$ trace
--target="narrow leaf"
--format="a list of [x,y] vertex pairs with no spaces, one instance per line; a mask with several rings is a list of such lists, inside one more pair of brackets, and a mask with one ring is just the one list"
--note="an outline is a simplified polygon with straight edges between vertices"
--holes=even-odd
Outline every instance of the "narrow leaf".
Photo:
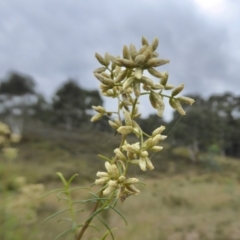
[[43,224],[50,219],[64,212],[69,210],[70,209],[66,209],[59,211],[53,214],[45,219],[42,224]]
[[109,205],[109,207],[113,210],[118,214],[119,214],[125,223],[127,226],[128,224],[128,223],[126,219],[121,212],[114,207],[113,207]]
[[77,187],[69,189],[69,193],[71,191],[79,190],[77,189],[83,189],[90,190],[90,188],[88,187]]
[[59,172],[55,173],[59,176],[65,187],[67,187],[67,185],[68,185],[66,180],[62,174],[62,173]]
[[98,216],[98,218],[108,230],[112,238],[112,240],[114,240],[114,236],[112,232],[112,231],[108,225],[102,218]]
[[54,240],[57,240],[58,239],[67,233],[72,231],[72,229],[69,229],[65,231],[58,235]]
[[64,190],[64,188],[59,188],[54,190],[53,190],[46,193],[40,196],[39,199],[40,199],[55,192],[57,192],[61,190]]
[[108,162],[112,161],[110,159],[102,155],[98,154],[97,156],[104,160],[107,160]]
[[65,221],[69,221],[72,222],[73,220],[69,218],[61,218],[63,219],[59,219],[57,222]]
[[74,174],[68,181],[67,183],[69,187],[74,178],[78,176],[78,174]]

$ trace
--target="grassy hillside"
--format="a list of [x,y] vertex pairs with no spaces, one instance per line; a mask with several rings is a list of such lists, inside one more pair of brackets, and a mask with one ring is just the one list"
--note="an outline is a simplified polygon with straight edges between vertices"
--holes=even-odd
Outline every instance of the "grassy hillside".
[[[192,164],[188,158],[186,149],[172,149],[165,144],[165,150],[152,157],[156,170],[143,174],[137,170],[132,171],[133,176],[139,177],[147,186],[140,186],[141,191],[139,195],[128,198],[124,204],[119,204],[119,208],[124,214],[129,223],[126,227],[119,216],[111,212],[107,212],[103,217],[109,222],[112,227],[116,227],[115,232],[117,239],[174,240],[236,240],[240,238],[240,161],[236,159],[227,159],[210,154],[202,154],[198,163]],[[105,133],[89,130],[68,132],[62,129],[56,129],[38,124],[28,124],[21,143],[18,145],[19,153],[18,159],[10,162],[1,156],[0,175],[1,184],[0,189],[0,239],[9,240],[33,239],[38,240],[52,240],[66,227],[64,222],[57,223],[57,219],[52,219],[42,226],[41,222],[48,216],[59,210],[64,208],[64,202],[58,202],[54,193],[39,202],[38,196],[42,190],[40,184],[44,185],[44,192],[60,187],[60,182],[55,173],[61,171],[67,178],[76,173],[80,174],[74,182],[75,186],[83,185],[88,186],[94,181],[96,172],[103,169],[103,160],[97,157],[98,153],[111,157],[112,150],[119,145],[119,137],[109,133]],[[73,192],[73,198],[80,199],[87,196],[87,191],[82,190]],[[79,213],[79,222],[83,221],[92,207],[89,203],[84,212]],[[102,235],[93,229],[89,229],[85,239]],[[35,203],[30,206],[31,212],[28,208],[31,201]],[[71,239],[64,236],[62,239]],[[100,225],[96,221],[96,226]]]

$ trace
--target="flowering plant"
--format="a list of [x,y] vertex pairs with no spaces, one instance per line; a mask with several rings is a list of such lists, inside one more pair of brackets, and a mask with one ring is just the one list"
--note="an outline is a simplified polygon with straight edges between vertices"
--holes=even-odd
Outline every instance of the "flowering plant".
[[[139,111],[139,99],[144,95],[148,95],[151,106],[156,109],[158,117],[162,117],[165,107],[164,98],[168,99],[171,107],[176,110],[183,116],[185,112],[180,103],[194,104],[194,100],[187,97],[177,95],[184,89],[184,83],[176,87],[168,82],[168,72],[160,72],[154,68],[164,65],[170,62],[167,60],[158,58],[157,48],[159,43],[156,37],[151,44],[143,37],[142,40],[142,47],[138,50],[132,43],[129,47],[123,46],[122,57],[115,57],[107,53],[104,57],[97,53],[95,55],[98,61],[102,66],[93,71],[95,76],[100,82],[100,90],[104,96],[117,99],[118,103],[116,107],[116,111],[109,111],[101,106],[92,106],[96,113],[91,119],[92,123],[99,120],[105,115],[114,117],[109,120],[109,125],[122,137],[118,148],[114,149],[112,158],[100,155],[105,161],[106,172],[97,172],[96,177],[95,184],[100,186],[100,190],[95,194],[91,193],[94,197],[81,202],[95,202],[94,207],[88,219],[82,224],[77,224],[75,221],[73,205],[70,194],[71,189],[69,187],[74,177],[67,181],[62,174],[58,173],[65,187],[59,191],[64,194],[70,199],[69,204],[69,211],[71,212],[73,224],[70,230],[74,232],[76,240],[80,240],[92,221],[99,213],[108,209],[112,209],[123,217],[116,207],[118,200],[124,202],[128,197],[139,194],[139,191],[135,185],[139,183],[139,179],[129,176],[129,169],[138,165],[142,171],[153,170],[154,166],[149,157],[149,152],[159,152],[164,148],[158,144],[167,137],[161,133],[165,130],[165,126],[160,126],[149,135],[143,131],[136,120],[142,115]],[[104,220],[100,218],[109,231],[101,238],[104,240],[109,233],[114,238],[113,234],[110,228]],[[136,135],[136,142],[132,143],[128,143],[128,137],[132,134]],[[171,91],[170,95],[165,94],[164,91]],[[149,76],[156,78],[156,81],[152,80]],[[59,235],[60,238],[67,231]],[[148,76],[144,75],[148,72]]]

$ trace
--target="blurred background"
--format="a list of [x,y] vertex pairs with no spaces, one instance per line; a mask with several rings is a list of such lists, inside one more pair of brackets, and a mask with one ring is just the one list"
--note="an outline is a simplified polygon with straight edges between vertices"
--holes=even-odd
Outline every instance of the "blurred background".
[[[54,172],[62,172],[67,179],[76,173],[80,174],[73,184],[80,185],[88,185],[94,181],[96,172],[103,167],[103,161],[99,160],[97,153],[112,157],[112,150],[119,145],[119,139],[109,127],[107,117],[94,124],[89,121],[94,113],[91,109],[91,105],[103,105],[108,110],[115,110],[115,101],[104,97],[98,92],[99,82],[93,77],[93,70],[100,66],[94,56],[95,51],[103,55],[107,52],[113,55],[120,55],[123,46],[132,43],[140,48],[142,35],[151,42],[155,36],[161,41],[158,50],[161,58],[169,59],[170,63],[157,69],[169,72],[169,82],[175,85],[186,84],[182,95],[194,98],[196,102],[191,107],[183,106],[188,114],[183,117],[166,107],[164,118],[159,118],[146,99],[141,100],[140,111],[142,115],[139,123],[145,132],[149,133],[161,125],[167,126],[164,134],[169,136],[163,144],[165,150],[151,157],[156,170],[144,174],[137,170],[132,170],[132,175],[146,182],[146,187],[141,187],[141,195],[127,199],[125,203],[119,207],[129,221],[127,228],[118,216],[110,212],[103,216],[115,229],[116,239],[200,240],[240,240],[240,93],[240,73],[239,69],[240,57],[240,39],[239,16],[240,2],[236,0],[188,0],[182,1],[164,0],[101,1],[25,0],[0,1],[0,120],[10,126],[12,132],[23,136],[21,142],[15,145],[18,149],[18,158],[9,160],[0,154],[0,239],[8,240],[35,239],[54,239],[66,225],[54,219],[41,226],[44,218],[63,208],[64,203],[58,201],[54,195],[39,201],[38,198],[42,193],[60,186],[60,182]],[[77,200],[88,195],[80,191],[73,194]],[[89,240],[98,235],[94,230],[90,230],[87,236]],[[87,206],[86,212],[80,214],[79,221],[83,221],[91,206]]]

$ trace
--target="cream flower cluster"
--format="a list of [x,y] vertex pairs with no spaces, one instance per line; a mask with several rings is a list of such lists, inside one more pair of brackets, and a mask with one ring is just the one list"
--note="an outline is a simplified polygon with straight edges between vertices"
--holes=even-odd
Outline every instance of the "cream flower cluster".
[[[135,178],[127,178],[128,172],[131,165],[137,164],[143,171],[155,169],[149,157],[149,151],[157,152],[162,150],[162,146],[157,145],[168,136],[161,135],[165,128],[164,126],[160,126],[153,131],[151,135],[143,132],[136,120],[142,115],[138,110],[139,100],[141,96],[148,95],[150,103],[157,113],[161,118],[165,109],[164,98],[168,98],[170,106],[178,111],[182,115],[186,114],[180,103],[193,104],[194,100],[185,96],[177,96],[184,88],[183,84],[176,87],[168,83],[168,73],[159,71],[154,68],[164,65],[170,61],[158,58],[159,54],[156,52],[159,42],[156,37],[151,44],[143,37],[142,40],[142,47],[138,50],[132,43],[129,47],[123,46],[122,57],[115,57],[107,53],[103,57],[97,53],[95,55],[98,61],[102,66],[93,71],[95,76],[100,82],[100,90],[104,96],[118,99],[117,111],[107,111],[103,106],[94,106],[92,108],[98,113],[92,117],[91,122],[100,120],[105,115],[109,116],[116,115],[116,117],[109,120],[109,124],[117,133],[121,134],[122,138],[120,145],[114,151],[113,157],[104,164],[108,172],[97,172],[98,179],[94,182],[98,185],[103,185],[103,195],[114,194],[123,201],[129,196],[140,192],[134,186],[139,180]],[[134,134],[137,138],[136,142],[131,144],[126,141],[129,134]],[[171,90],[171,95],[167,95],[162,91],[168,91]],[[157,79],[155,81],[148,77],[149,75]],[[148,76],[144,76],[146,72]]]

